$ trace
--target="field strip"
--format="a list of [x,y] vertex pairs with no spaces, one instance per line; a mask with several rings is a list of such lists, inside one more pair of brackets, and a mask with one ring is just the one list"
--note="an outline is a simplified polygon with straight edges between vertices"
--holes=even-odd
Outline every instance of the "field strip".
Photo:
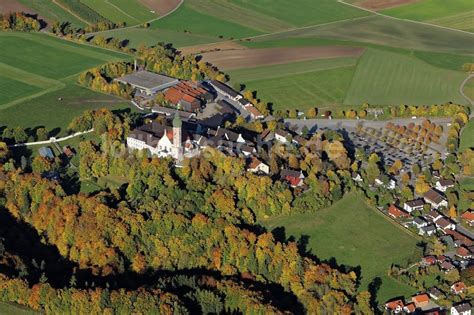
[[11,107],[21,103],[25,101],[33,99],[41,96],[51,92],[57,91],[62,89],[67,85],[62,82],[58,81],[61,84],[59,84],[48,89],[46,89],[42,91],[22,98],[19,98],[11,102],[3,104],[1,104],[0,109],[0,111]]
[[[45,38],[40,36],[36,36],[27,34],[31,36],[22,36],[27,39],[41,44],[46,45],[76,54],[78,54],[86,57],[98,59],[104,61],[115,61],[120,60],[120,58],[113,56],[108,55],[103,52],[93,50],[89,49],[83,49],[80,47],[74,47],[68,43],[81,44],[73,41],[67,41],[64,43],[60,41],[52,40],[50,39],[58,39],[53,35],[49,35],[53,37],[46,39],[49,43],[45,43]],[[98,48],[100,47],[91,45],[90,47]],[[86,47],[90,45],[85,44]]]
[[51,79],[19,69],[1,62],[0,63],[0,76],[2,76],[16,80],[24,83],[30,85],[43,89],[48,89],[62,84],[61,82],[53,79]]
[[452,28],[444,26],[434,24],[418,21],[406,19],[399,18],[383,14],[379,12],[364,8],[348,3],[342,0],[336,0],[340,3],[369,12],[376,15],[387,18],[400,21],[410,22],[423,25],[435,27],[447,30],[464,33],[465,34],[474,35],[473,33],[466,31]]
[[140,20],[139,20],[133,16],[129,15],[128,13],[124,11],[119,7],[112,3],[107,0],[105,0],[105,4],[106,3],[117,10],[118,11],[132,19],[136,21],[140,24]]
[[75,17],[79,20],[83,22],[88,25],[90,25],[92,24],[88,21],[84,19],[60,3],[57,0],[53,0],[51,1],[65,11],[69,13]]
[[[250,83],[256,81],[272,79],[280,78],[295,75],[317,72],[336,69],[341,68],[346,68],[355,66],[357,62],[357,59],[354,59],[352,63],[348,63],[344,64],[323,66],[323,67],[300,71],[291,72],[272,75],[267,75],[263,74],[262,76],[258,76],[247,81],[245,80],[241,80]],[[236,70],[236,72],[240,71],[244,72],[248,70],[254,69],[257,70],[265,67],[258,67],[254,68],[245,68]],[[343,59],[341,58],[330,58],[333,59]],[[231,79],[232,82],[232,73],[230,73]],[[293,62],[287,63],[292,64]],[[319,58],[315,60],[320,60]]]
[[172,10],[163,15],[153,19],[136,25],[128,26],[120,28],[110,29],[112,30],[100,31],[96,32],[86,33],[86,35],[94,35],[106,32],[111,32],[120,31],[126,29],[138,28],[139,27],[144,24],[149,23],[151,24],[152,23],[159,20],[164,18],[170,15],[180,8],[181,6],[184,2],[184,0],[180,0],[180,3]]

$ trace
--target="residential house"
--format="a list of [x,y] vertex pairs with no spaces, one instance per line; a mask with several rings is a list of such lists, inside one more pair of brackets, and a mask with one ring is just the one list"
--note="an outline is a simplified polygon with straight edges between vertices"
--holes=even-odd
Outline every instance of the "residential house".
[[453,180],[441,179],[442,180],[438,180],[435,185],[436,189],[442,192],[446,192],[447,190],[448,189],[454,187],[455,182]]
[[405,306],[403,301],[401,299],[397,299],[386,303],[385,305],[385,309],[390,312],[396,314],[401,313],[403,310],[404,306]]
[[245,108],[245,110],[249,113],[251,118],[255,120],[256,119],[262,119],[265,117],[255,106],[251,105],[247,105]]
[[288,138],[290,134],[287,131],[279,129],[277,130],[276,130],[274,134],[275,134],[275,139],[280,142],[282,143],[286,143],[288,142]]
[[452,270],[456,268],[455,267],[453,264],[446,260],[447,261],[444,261],[440,264],[440,268],[446,273],[447,273]]
[[424,309],[429,305],[430,301],[430,297],[425,293],[421,294],[419,294],[415,296],[412,297],[412,302],[415,304],[416,308]]
[[283,181],[287,182],[292,188],[298,187],[303,185],[303,181],[305,177],[301,171],[298,171],[286,169],[282,169],[280,173],[280,179]]
[[246,143],[246,141],[243,137],[242,134],[234,132],[230,130],[223,128],[219,127],[215,130],[210,130],[208,131],[208,135],[212,137],[211,140],[219,141],[219,140],[235,142],[236,143]]
[[424,227],[428,226],[428,222],[422,217],[415,217],[412,222],[413,226],[414,226],[418,229],[422,229],[420,228]]
[[451,292],[456,295],[458,295],[465,292],[467,289],[466,285],[461,281],[455,283],[449,288],[451,288]]
[[396,206],[392,204],[392,205],[389,206],[388,211],[388,215],[394,218],[395,219],[405,218],[409,218],[410,216],[410,214],[401,209]]
[[426,226],[419,229],[419,235],[425,235],[430,236],[436,233],[436,226],[432,224],[427,226]]
[[464,260],[468,260],[472,258],[473,256],[469,249],[463,246],[462,246],[458,248],[457,248],[456,252],[456,256],[457,256]]
[[378,186],[382,186],[390,190],[392,190],[396,188],[396,184],[395,180],[391,179],[388,179],[387,183],[385,184],[383,180],[380,178],[376,178],[375,181],[375,185]]
[[431,287],[427,292],[431,298],[435,300],[439,300],[439,299],[444,297],[444,294],[436,287]]
[[423,199],[413,199],[415,200],[411,200],[404,203],[403,208],[406,211],[410,213],[414,211],[422,211],[425,203],[424,203]]
[[442,216],[444,217],[439,218],[436,220],[434,222],[437,228],[442,231],[445,232],[448,230],[454,230],[456,226],[454,222],[452,222],[449,218]]
[[462,219],[464,219],[470,226],[474,226],[474,212],[471,210],[467,211],[462,214]]
[[247,171],[254,173],[269,174],[270,172],[269,166],[261,161],[257,158],[253,156],[249,159],[249,162],[247,167]]
[[307,140],[304,137],[297,135],[294,138],[293,136],[292,142],[297,145],[300,146],[304,145],[305,144]]
[[465,246],[468,247],[472,246],[474,243],[474,241],[469,237],[463,234],[458,231],[454,230],[448,230],[447,229],[446,234],[450,235],[454,238],[455,242]]
[[453,315],[471,315],[472,307],[470,303],[468,302],[463,302],[452,306],[450,310],[450,314]]
[[275,132],[274,132],[269,129],[265,129],[260,135],[260,141],[265,142],[270,142],[274,140],[275,138]]
[[408,304],[403,307],[403,311],[407,314],[410,314],[415,312],[416,311],[416,307],[414,303],[410,303]]
[[446,208],[448,205],[448,203],[445,197],[440,193],[434,189],[430,189],[426,194],[425,192],[424,198],[425,202],[430,203],[433,208],[438,209],[442,207]]
[[442,214],[435,210],[431,210],[431,212],[430,210],[426,216],[431,222],[433,222],[439,219],[440,218],[444,217],[443,216]]
[[437,263],[437,260],[435,256],[429,255],[431,256],[426,256],[422,258],[421,263],[424,266],[428,266],[433,265]]

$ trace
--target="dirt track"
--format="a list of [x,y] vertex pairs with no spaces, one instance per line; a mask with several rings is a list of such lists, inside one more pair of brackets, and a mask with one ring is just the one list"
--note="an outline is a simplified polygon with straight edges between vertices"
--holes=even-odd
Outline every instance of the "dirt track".
[[182,1],[178,0],[139,0],[142,4],[151,10],[155,11],[159,16],[164,15],[170,12],[176,8],[180,3]]
[[210,52],[202,54],[204,60],[213,64],[224,70],[228,70],[244,68],[250,68],[260,66],[308,60],[341,57],[360,56],[364,50],[363,48],[340,46],[326,46],[324,47],[310,47],[288,48],[275,48],[253,49],[231,50]]
[[191,54],[201,54],[218,50],[220,51],[231,50],[237,50],[248,49],[247,47],[243,46],[238,43],[234,41],[224,41],[222,42],[213,43],[207,44],[203,44],[194,46],[190,46],[181,48],[180,49],[181,52],[186,55]]

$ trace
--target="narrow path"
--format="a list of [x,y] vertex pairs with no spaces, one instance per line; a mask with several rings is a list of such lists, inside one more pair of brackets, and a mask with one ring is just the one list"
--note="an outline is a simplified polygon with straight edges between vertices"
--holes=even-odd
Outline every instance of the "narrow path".
[[351,7],[366,11],[376,15],[400,21],[410,22],[427,26],[430,26],[453,31],[460,32],[465,34],[474,35],[473,33],[466,31],[447,27],[429,23],[418,21],[400,18],[395,17],[383,14],[377,11],[372,10],[354,5],[343,1],[344,0],[338,0],[339,3],[344,4]]
[[85,131],[81,132],[77,132],[71,135],[64,137],[60,138],[56,138],[52,137],[48,140],[42,141],[23,143],[19,143],[12,145],[7,146],[12,148],[17,147],[30,146],[44,144],[53,144],[57,142],[60,142],[68,140],[82,135],[90,133],[94,131],[94,129],[92,129]]
[[57,1],[55,0],[53,0],[51,1],[62,9],[69,13],[81,21],[88,25],[91,25],[91,23],[87,21],[68,8],[63,5]]
[[[459,93],[460,91],[460,93],[470,104],[472,107],[474,104],[474,100],[473,100],[468,96],[464,93],[464,88],[467,83],[470,79],[474,79],[474,73],[470,73],[464,80],[461,84],[460,87]],[[473,114],[471,112],[471,118]]]
[[106,32],[111,32],[129,29],[137,28],[144,24],[148,23],[152,23],[159,20],[164,18],[170,15],[180,8],[181,6],[184,2],[184,0],[181,0],[179,4],[172,10],[163,15],[160,16],[151,20],[143,22],[136,25],[128,26],[120,28],[110,29],[112,30],[101,31],[88,33],[85,35],[94,35]]
[[124,11],[119,7],[112,3],[107,0],[105,0],[105,2],[114,8],[118,11],[132,19],[136,21],[140,24],[140,21],[136,18],[132,16],[131,15]]

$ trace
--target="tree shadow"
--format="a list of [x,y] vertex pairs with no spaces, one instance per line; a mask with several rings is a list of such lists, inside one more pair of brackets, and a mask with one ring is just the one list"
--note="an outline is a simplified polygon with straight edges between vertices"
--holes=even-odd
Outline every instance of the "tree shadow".
[[382,284],[382,280],[380,277],[376,277],[369,283],[368,288],[368,290],[371,295],[370,304],[374,310],[375,308],[376,310],[378,303],[377,304],[377,299],[378,291],[379,291]]

